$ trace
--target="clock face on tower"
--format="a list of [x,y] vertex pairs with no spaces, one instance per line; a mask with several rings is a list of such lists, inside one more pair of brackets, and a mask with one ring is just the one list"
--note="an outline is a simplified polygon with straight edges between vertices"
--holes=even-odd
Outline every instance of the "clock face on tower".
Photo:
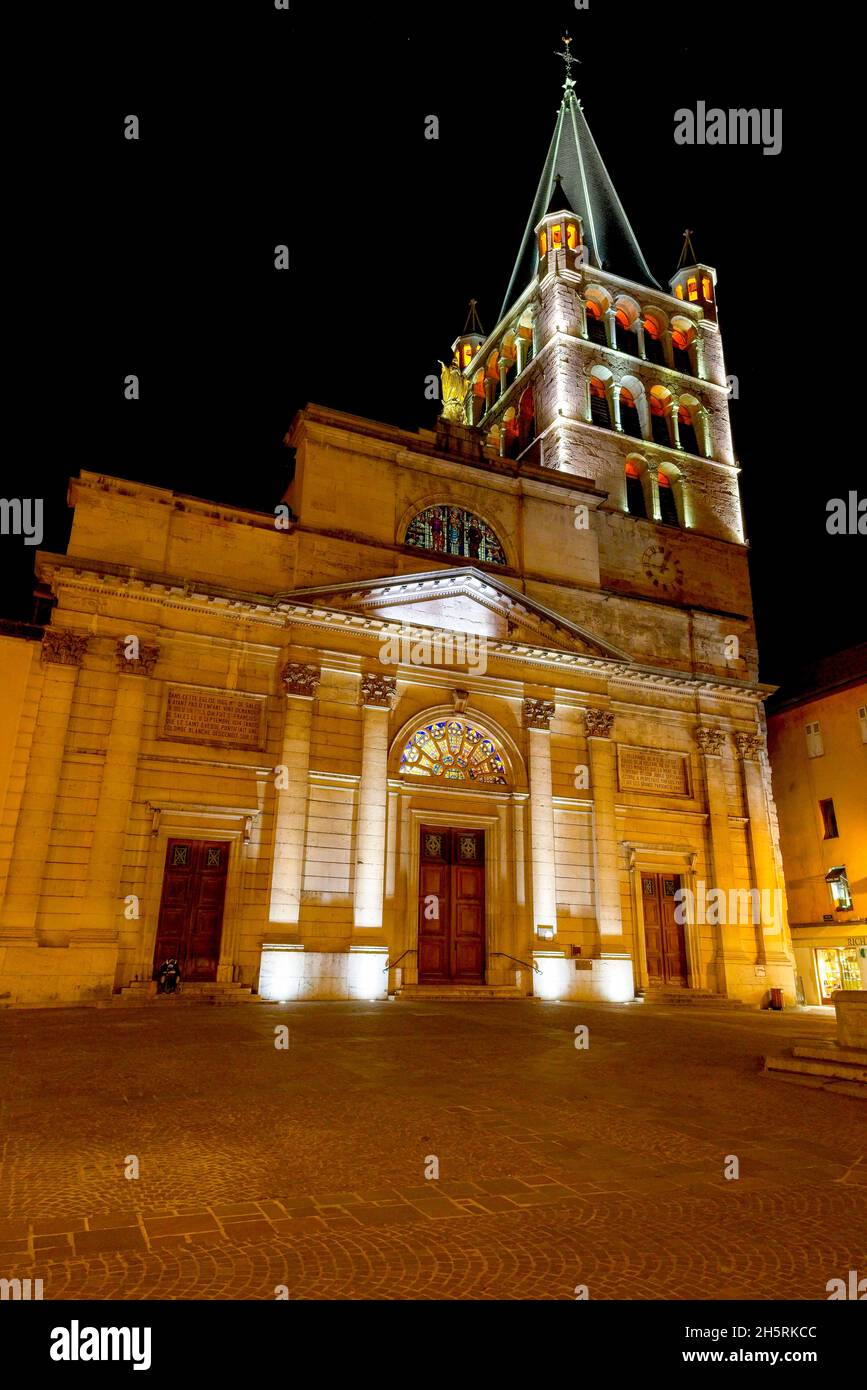
[[670,594],[682,586],[683,576],[679,562],[670,550],[662,544],[654,543],[647,547],[642,556],[642,563],[645,575],[658,593]]

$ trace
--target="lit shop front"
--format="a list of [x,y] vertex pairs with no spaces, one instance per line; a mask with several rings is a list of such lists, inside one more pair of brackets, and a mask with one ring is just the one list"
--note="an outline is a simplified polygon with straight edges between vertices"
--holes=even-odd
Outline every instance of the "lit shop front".
[[803,993],[803,1003],[831,1005],[836,990],[867,990],[867,926],[859,928],[861,933],[851,934],[852,924],[838,924],[799,926],[792,924],[792,932],[799,991]]

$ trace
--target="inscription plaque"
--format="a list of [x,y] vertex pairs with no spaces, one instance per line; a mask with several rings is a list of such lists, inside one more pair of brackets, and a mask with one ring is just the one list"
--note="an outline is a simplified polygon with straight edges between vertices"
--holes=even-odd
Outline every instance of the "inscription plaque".
[[160,737],[169,740],[202,743],[236,748],[261,750],[264,746],[266,697],[227,692],[192,686],[169,685],[166,694]]
[[690,788],[687,755],[679,753],[618,745],[618,781],[620,790],[646,791],[671,796],[690,796]]

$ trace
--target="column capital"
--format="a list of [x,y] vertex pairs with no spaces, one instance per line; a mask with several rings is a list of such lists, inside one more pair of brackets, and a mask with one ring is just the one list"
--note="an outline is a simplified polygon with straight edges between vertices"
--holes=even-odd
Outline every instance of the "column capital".
[[159,657],[159,647],[155,645],[139,644],[138,648],[139,656],[134,658],[127,655],[127,639],[119,638],[116,644],[115,654],[116,658],[116,667],[119,673],[149,677],[152,675],[154,666]]
[[725,732],[721,729],[703,726],[696,729],[696,740],[701,751],[707,755],[720,755],[725,739]]
[[364,673],[361,680],[361,703],[363,707],[370,707],[392,709],[396,698],[396,678],[368,673]]
[[63,628],[49,628],[45,631],[41,646],[41,663],[80,667],[88,644],[88,637]]
[[588,707],[585,711],[585,723],[587,737],[610,738],[613,726],[614,716],[613,712]]
[[536,698],[524,698],[523,705],[524,726],[529,729],[550,730],[550,720],[554,717],[555,709],[555,702]]
[[763,740],[760,734],[738,731],[734,736],[738,751],[742,759],[758,759],[763,749]]
[[315,697],[321,677],[321,667],[311,664],[288,662],[283,667],[280,673],[286,695],[298,696],[310,699]]

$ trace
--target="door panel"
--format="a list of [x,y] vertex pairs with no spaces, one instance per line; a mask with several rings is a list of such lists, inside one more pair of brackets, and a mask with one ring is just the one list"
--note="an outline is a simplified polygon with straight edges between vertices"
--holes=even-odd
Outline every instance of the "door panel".
[[484,979],[485,904],[484,831],[422,827],[418,927],[418,978],[421,983],[441,983],[446,982],[481,983]]
[[226,841],[168,840],[162,895],[154,955],[154,969],[172,955],[180,962],[182,981],[207,981],[216,979],[220,950],[229,849]]
[[686,986],[688,982],[685,937],[685,928],[675,920],[676,903],[675,895],[680,885],[679,875],[646,873],[641,873],[641,884],[648,980],[650,984],[660,985]]

